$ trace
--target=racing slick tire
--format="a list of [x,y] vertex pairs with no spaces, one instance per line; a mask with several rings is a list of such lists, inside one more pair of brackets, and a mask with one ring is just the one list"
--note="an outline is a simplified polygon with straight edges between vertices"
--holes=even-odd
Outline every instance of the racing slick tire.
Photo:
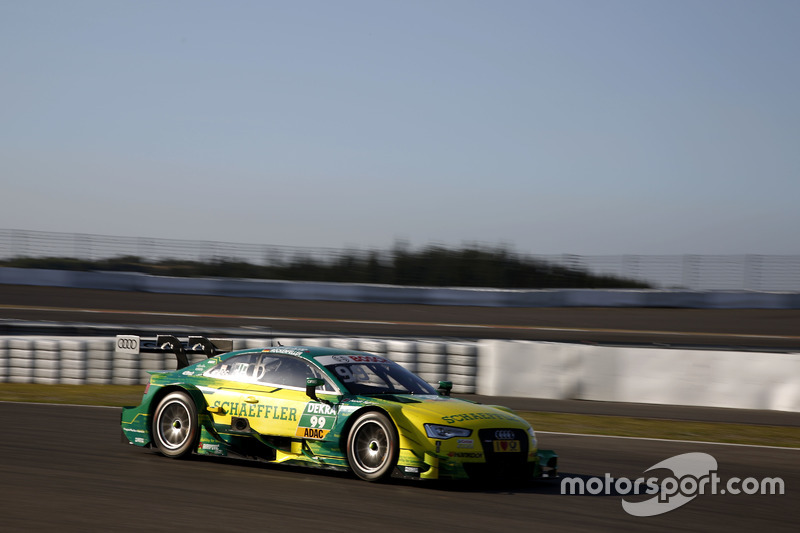
[[166,395],[159,403],[154,414],[152,426],[153,439],[158,449],[163,455],[173,458],[185,458],[193,452],[199,436],[199,427],[196,407],[190,396],[182,391],[176,391]]
[[347,456],[350,467],[359,478],[369,481],[380,481],[390,477],[396,464],[399,451],[397,431],[389,418],[385,415],[379,412],[372,411],[360,416],[353,425],[348,435],[347,442]]

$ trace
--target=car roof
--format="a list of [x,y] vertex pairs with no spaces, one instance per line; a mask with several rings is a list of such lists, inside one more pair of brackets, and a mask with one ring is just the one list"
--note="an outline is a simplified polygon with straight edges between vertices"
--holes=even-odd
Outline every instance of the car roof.
[[298,356],[308,359],[314,359],[321,356],[338,355],[366,355],[382,357],[380,354],[373,354],[368,352],[353,350],[323,347],[305,346],[274,346],[257,349],[248,349],[230,353],[272,353]]

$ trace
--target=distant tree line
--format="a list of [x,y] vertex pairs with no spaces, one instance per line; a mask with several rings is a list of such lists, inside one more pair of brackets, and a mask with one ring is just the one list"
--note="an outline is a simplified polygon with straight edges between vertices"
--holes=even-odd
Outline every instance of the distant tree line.
[[16,258],[0,261],[0,266],[90,271],[124,271],[176,277],[219,277],[402,285],[503,288],[514,289],[589,288],[649,288],[647,284],[619,277],[594,275],[583,269],[568,267],[525,257],[501,248],[497,249],[473,247],[454,249],[436,246],[430,246],[416,252],[400,246],[389,252],[343,252],[331,260],[300,256],[266,265],[219,258],[206,261],[166,260],[151,261],[135,256],[125,256],[96,260],[87,260],[71,258]]

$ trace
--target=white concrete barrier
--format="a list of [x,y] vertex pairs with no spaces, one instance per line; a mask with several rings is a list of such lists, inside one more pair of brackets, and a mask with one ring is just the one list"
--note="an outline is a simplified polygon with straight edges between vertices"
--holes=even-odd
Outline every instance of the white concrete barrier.
[[636,347],[602,347],[538,342],[490,340],[480,342],[477,394],[538,398],[567,399],[776,410],[800,412],[800,354],[664,349]]
[[574,398],[579,392],[579,379],[585,346],[580,345],[540,342],[483,340],[479,342],[479,353],[477,371],[477,393],[485,395],[554,399]]

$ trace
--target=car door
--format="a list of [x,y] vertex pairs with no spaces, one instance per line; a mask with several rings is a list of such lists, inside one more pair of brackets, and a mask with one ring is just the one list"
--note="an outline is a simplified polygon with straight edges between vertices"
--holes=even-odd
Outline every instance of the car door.
[[[225,363],[225,369],[221,369],[216,373],[225,375],[226,380],[215,393],[214,404],[219,406],[221,412],[215,415],[215,421],[234,424],[234,418],[245,419],[251,429],[263,435],[322,439],[334,425],[336,413],[329,405],[313,401],[306,395],[305,386],[307,377],[324,377],[320,371],[303,359],[289,354],[275,353],[266,351],[244,354],[228,359]],[[321,391],[333,392],[333,387],[326,378],[326,384]]]

